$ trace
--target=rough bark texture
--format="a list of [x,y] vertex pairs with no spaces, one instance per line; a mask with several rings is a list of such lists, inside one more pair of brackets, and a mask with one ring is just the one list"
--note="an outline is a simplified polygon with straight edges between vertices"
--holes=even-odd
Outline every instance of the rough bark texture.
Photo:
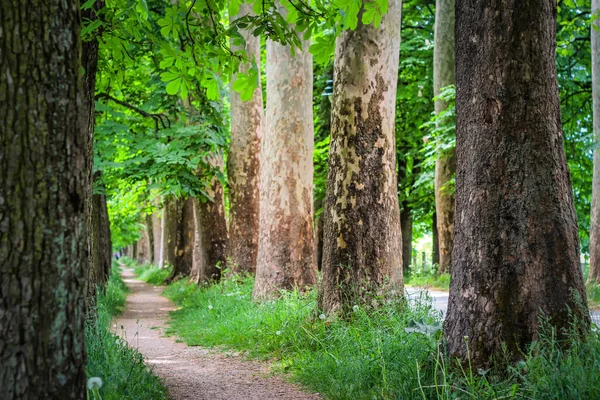
[[169,283],[176,279],[189,275],[192,268],[195,235],[196,227],[194,219],[194,207],[195,199],[191,197],[185,200],[181,199],[177,199],[177,233],[175,253],[175,260],[172,272],[164,283]]
[[[193,250],[193,259],[192,270],[190,276],[190,281],[202,284],[214,281],[219,280],[221,275],[221,268],[225,267],[228,237],[224,203],[224,193],[223,188],[216,176],[213,180],[211,188],[208,193],[215,201],[194,199],[194,221],[196,226]],[[222,159],[216,161],[222,165]]]
[[[563,146],[555,62],[556,1],[550,0],[486,2],[472,0],[457,0],[457,134],[456,223],[448,314],[444,333],[450,356],[466,361],[468,352],[464,337],[468,337],[471,362],[474,367],[487,366],[505,342],[508,356],[518,359],[531,341],[537,340],[540,309],[556,327],[559,338],[569,323],[568,307],[581,320],[590,322],[579,258],[579,239],[569,173]],[[574,301],[574,295],[581,297],[579,302]]]
[[154,264],[158,266],[162,266],[162,210],[157,210],[151,215],[152,221],[152,227],[154,243],[154,249],[153,254]]
[[[252,100],[242,101],[239,94],[232,90],[230,91],[231,111],[231,137],[227,168],[228,176],[230,204],[230,215],[228,255],[234,270],[255,273],[258,248],[259,206],[259,177],[261,141],[263,133],[263,122],[264,116],[262,90],[260,86],[255,90]],[[249,60],[254,60],[260,67],[260,38],[253,36],[249,31],[240,31],[246,41],[246,52]],[[244,3],[240,7],[240,11],[232,20],[248,15],[252,15],[252,5]],[[245,65],[240,69],[243,73],[248,69],[249,65]]]
[[175,255],[177,240],[178,217],[177,200],[175,199],[170,199],[165,202],[162,212],[161,231],[161,262],[159,265],[160,269],[168,265],[173,266],[175,262]]
[[84,348],[85,282],[88,257],[86,211],[86,199],[89,195],[88,136],[85,127],[80,125],[79,112],[85,112],[81,96],[80,57],[80,18],[78,1],[59,0],[29,1],[26,6],[19,0],[3,0],[0,9],[0,399],[86,399],[85,352]]
[[[303,41],[303,51],[297,51],[293,58],[289,47],[269,40],[267,44],[267,99],[266,126],[262,151],[259,243],[256,279],[253,296],[256,300],[277,296],[280,289],[302,288],[317,282],[317,274],[313,225],[313,164],[314,134],[312,100],[312,57],[308,51],[309,41]],[[280,12],[285,16],[285,9],[278,4]]]
[[[590,228],[590,266],[588,278],[588,282],[600,283],[600,148],[597,147],[594,151],[594,164],[592,190],[592,198]],[[597,18],[591,30],[592,56],[592,85],[593,107],[593,122],[594,136],[596,141],[600,140],[600,30],[600,23]],[[597,15],[598,10],[600,10],[600,0],[592,0],[592,15]]]
[[388,291],[401,295],[403,288],[400,219],[397,191],[396,157],[394,125],[400,39],[401,0],[390,0],[388,13],[384,16],[379,28],[359,24],[355,31],[344,31],[337,40],[335,55],[331,145],[328,168],[324,231],[322,306],[326,312],[343,311],[354,304],[363,302],[374,296]]
[[[437,231],[439,243],[439,273],[448,272],[451,264],[451,259],[454,229],[454,222],[455,200],[452,191],[445,187],[452,178],[456,170],[456,160],[454,150],[451,154],[439,153],[436,161],[434,185],[437,222]],[[436,16],[434,32],[434,96],[438,96],[444,87],[455,84],[455,0],[436,0]],[[435,113],[438,114],[448,108],[448,103],[438,99],[435,103]]]

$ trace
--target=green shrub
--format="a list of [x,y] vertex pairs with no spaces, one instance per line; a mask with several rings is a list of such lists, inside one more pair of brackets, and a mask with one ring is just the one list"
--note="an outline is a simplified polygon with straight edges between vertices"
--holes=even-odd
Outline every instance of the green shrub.
[[139,400],[147,399],[158,400],[167,398],[165,389],[161,382],[144,363],[143,356],[136,350],[130,347],[111,331],[113,319],[123,311],[128,290],[121,277],[116,261],[112,268],[111,275],[106,287],[106,292],[98,294],[98,314],[97,319],[87,321],[85,331],[87,358],[86,372],[88,377],[98,377],[102,379],[102,387],[95,393],[88,389],[88,398],[92,399],[99,398],[106,400],[134,399]]

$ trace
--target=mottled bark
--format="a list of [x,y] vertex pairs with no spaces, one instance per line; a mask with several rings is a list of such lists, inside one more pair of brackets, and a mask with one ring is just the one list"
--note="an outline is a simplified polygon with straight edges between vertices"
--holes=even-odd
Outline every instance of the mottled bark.
[[162,210],[157,210],[151,215],[152,221],[152,227],[154,243],[153,248],[154,248],[153,255],[153,261],[156,266],[162,266],[162,259]]
[[162,211],[161,232],[161,263],[158,267],[163,268],[168,265],[173,266],[175,262],[176,247],[177,241],[178,215],[177,199],[173,198],[166,200]]
[[195,199],[191,197],[185,200],[181,199],[177,199],[177,233],[175,253],[175,260],[171,274],[164,283],[169,283],[181,277],[188,276],[192,268],[195,235],[196,227],[194,219],[194,207]]
[[[218,179],[214,176],[211,187],[206,191],[214,200],[206,199],[194,199],[194,221],[196,226],[193,250],[193,259],[192,270],[190,276],[190,281],[202,284],[219,280],[221,275],[221,269],[225,266],[227,243],[228,239],[226,218],[225,218],[224,195],[223,187]],[[222,166],[222,159],[219,158],[216,162]]]
[[322,307],[327,312],[344,311],[355,304],[365,302],[378,295],[401,296],[403,289],[400,214],[397,192],[396,153],[394,126],[400,40],[401,0],[390,0],[388,13],[384,16],[379,29],[359,23],[355,31],[344,31],[337,40],[335,55],[331,145],[328,168],[324,237]]
[[[229,241],[228,254],[234,270],[255,273],[258,247],[259,211],[259,174],[261,141],[263,133],[263,122],[264,116],[262,90],[259,84],[253,95],[252,99],[244,102],[234,90],[230,90],[231,114],[231,136],[227,167],[229,188],[230,208]],[[240,31],[246,42],[245,48],[248,59],[256,62],[260,67],[260,38],[253,36],[250,31]],[[233,17],[232,21],[246,15],[252,15],[252,5],[244,3],[240,7],[239,13]],[[245,73],[250,66],[248,62],[239,69]]]
[[[267,40],[267,99],[266,126],[262,151],[259,243],[256,280],[253,295],[254,299],[267,299],[278,295],[280,289],[302,288],[317,282],[317,271],[315,259],[313,196],[313,164],[314,134],[312,102],[312,57],[308,51],[309,41],[303,41],[303,51],[297,50],[294,58],[289,47]],[[285,16],[285,9],[278,3],[279,11]]]
[[[594,151],[594,164],[592,186],[592,198],[590,228],[590,265],[588,278],[588,282],[600,283],[600,148],[596,147]],[[600,21],[595,18],[591,31],[592,63],[592,87],[593,109],[593,123],[594,137],[596,141],[600,141]],[[592,0],[592,15],[596,16],[600,8],[600,0]]]
[[[456,172],[456,161],[454,151],[450,153],[438,152],[438,157],[436,161],[434,183],[439,251],[439,273],[448,272],[451,264],[451,259],[454,229],[454,219],[455,201],[453,191],[446,186]],[[439,96],[443,88],[455,84],[455,0],[436,0],[436,17],[434,31],[434,96]],[[448,106],[447,102],[440,100],[435,100],[435,111],[436,115],[445,110]]]
[[89,196],[88,133],[78,113],[87,112],[81,99],[80,52],[80,19],[78,2],[71,0],[32,0],[25,5],[20,0],[2,0],[0,13],[0,399],[86,399],[85,351],[84,346],[85,282],[88,257],[86,211],[86,200]]
[[569,173],[564,152],[555,62],[556,2],[552,0],[518,1],[491,3],[472,0],[457,0],[457,133],[456,220],[449,305],[444,333],[450,356],[466,362],[469,354],[472,367],[489,367],[491,357],[499,354],[506,344],[505,358],[520,359],[530,343],[538,338],[540,311],[554,323],[559,340],[569,326],[569,310],[584,322],[579,328],[585,332],[589,318],[579,256],[578,230]]

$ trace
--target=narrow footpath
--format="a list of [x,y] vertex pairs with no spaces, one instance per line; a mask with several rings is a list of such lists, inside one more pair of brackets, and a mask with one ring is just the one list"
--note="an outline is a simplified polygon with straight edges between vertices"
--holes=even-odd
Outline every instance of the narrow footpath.
[[126,308],[116,325],[117,334],[142,353],[147,363],[164,382],[173,400],[189,399],[200,400],[293,400],[313,400],[320,399],[320,395],[303,392],[299,387],[288,382],[278,376],[272,376],[266,363],[244,360],[238,356],[218,352],[199,347],[192,347],[182,343],[178,343],[174,337],[166,337],[164,333],[169,311],[174,310],[176,306],[161,295],[163,288],[154,287],[136,279],[132,269],[123,269],[123,279],[131,291],[127,299]]

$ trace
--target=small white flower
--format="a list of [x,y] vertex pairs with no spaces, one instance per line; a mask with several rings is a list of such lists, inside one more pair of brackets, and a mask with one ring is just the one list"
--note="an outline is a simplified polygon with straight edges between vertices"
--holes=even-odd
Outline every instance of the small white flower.
[[90,390],[96,390],[101,388],[103,384],[102,379],[99,377],[91,377],[93,378],[89,378],[87,382],[87,388]]
[[327,319],[326,318],[325,314],[320,314],[319,317],[319,319],[323,320]]
[[118,346],[119,345],[121,344],[121,340],[117,338],[115,342]]
[[281,335],[281,331],[277,331],[276,334],[277,335]]
[[469,336],[466,336],[466,335],[462,338],[466,341],[470,340],[469,339]]
[[359,311],[359,307],[358,305],[354,305],[353,308],[354,312],[358,312]]
[[208,305],[208,309],[211,310],[213,309],[213,306],[212,305]]

